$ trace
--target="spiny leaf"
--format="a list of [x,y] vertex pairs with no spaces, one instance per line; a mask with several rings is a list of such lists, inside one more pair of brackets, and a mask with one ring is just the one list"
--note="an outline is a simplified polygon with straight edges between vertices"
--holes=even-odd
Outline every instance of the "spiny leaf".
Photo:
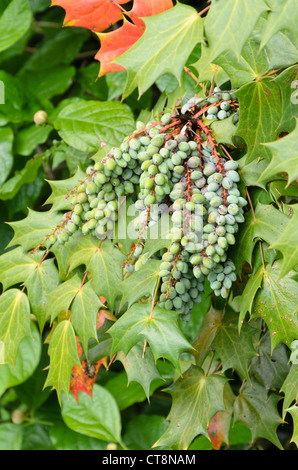
[[298,447],[298,407],[297,405],[293,405],[293,406],[287,409],[287,413],[288,412],[291,414],[293,422],[293,434],[291,438],[291,442],[294,442]]
[[210,420],[218,411],[226,409],[223,400],[223,389],[227,379],[222,376],[214,374],[206,376],[201,368],[192,365],[185,374],[172,385],[164,390],[172,396],[173,404],[168,419],[170,422],[168,429],[153,446],[170,446],[180,449],[187,449],[194,437],[200,434],[205,434],[208,438],[208,432],[207,428]]
[[87,28],[94,32],[98,31],[102,31],[108,28],[113,24],[122,19],[122,11],[119,6],[128,2],[128,0],[120,0],[116,3],[106,0],[76,0],[75,2],[72,0],[52,0],[52,5],[59,5],[65,10],[66,14],[64,20],[64,26],[74,26]]
[[97,339],[96,328],[96,321],[99,308],[103,305],[94,291],[91,285],[91,280],[82,286],[77,293],[71,306],[71,321],[76,332],[79,337],[82,344],[83,350],[87,357],[88,342],[91,337]]
[[[257,239],[261,239],[270,244],[275,242],[286,227],[289,221],[289,217],[272,206],[258,203],[255,209],[254,214],[250,211],[246,216],[245,223],[241,226],[237,235],[237,244],[234,248],[235,259],[235,264],[239,273],[240,273],[241,267],[244,261],[247,261],[250,265],[252,262],[252,253]],[[246,242],[250,239],[250,243]]]
[[238,315],[232,311],[226,311],[221,325],[213,342],[213,345],[223,364],[223,371],[233,367],[239,374],[243,378],[250,380],[248,372],[248,366],[252,358],[257,354],[253,346],[252,340],[252,336],[256,333],[255,329],[251,327],[246,323],[242,325],[241,333],[239,333],[238,324]]
[[62,311],[68,311],[71,303],[76,295],[79,291],[81,284],[81,280],[77,273],[72,278],[60,284],[50,293],[48,297],[49,301],[48,308],[48,315],[51,319],[51,323]]
[[92,280],[94,289],[97,295],[100,295],[106,298],[108,307],[113,311],[116,299],[121,293],[119,286],[123,278],[123,270],[121,266],[126,256],[122,254],[119,249],[114,246],[111,240],[107,239],[102,243],[94,237],[86,236],[80,236],[79,238],[75,238],[69,243],[66,246],[68,256],[67,263],[70,271],[81,265],[85,265],[89,275]]
[[[131,94],[134,89],[138,88],[140,95],[146,91],[155,81],[157,78],[167,72],[173,73],[180,82],[183,68],[187,59],[196,43],[203,40],[203,34],[202,19],[194,8],[178,3],[176,6],[162,13],[153,17],[144,19],[146,27],[145,32],[139,40],[126,52],[121,57],[116,60],[116,63],[121,65],[128,70],[126,86],[123,95],[124,98]],[[170,65],[175,61],[175,69]]]
[[3,290],[5,290],[9,287],[23,282],[30,277],[36,268],[41,258],[37,253],[33,256],[25,252],[22,247],[17,247],[17,248],[10,250],[0,256],[0,280],[3,286]]
[[296,38],[298,17],[297,8],[297,4],[295,0],[284,0],[282,3],[278,0],[266,0],[271,9],[269,12],[265,31],[264,31],[261,43],[260,48],[264,47],[264,46],[273,35],[279,31],[284,30],[291,31]]
[[117,355],[117,360],[121,361],[124,367],[127,374],[128,380],[128,384],[134,381],[140,383],[144,390],[148,399],[150,395],[150,386],[153,381],[159,379],[159,385],[163,382],[161,377],[155,365],[153,356],[150,348],[146,348],[145,353],[143,350],[144,343],[140,342],[133,346],[126,356],[121,350]]
[[[278,75],[274,80],[279,86],[282,98],[282,105],[281,120],[279,126],[279,132],[290,132],[295,129],[298,116],[297,101],[297,94],[296,81],[298,77],[298,66],[294,65],[293,67],[289,67]],[[298,50],[297,52],[297,58],[298,56]]]
[[285,395],[284,399],[283,408],[283,417],[285,417],[286,412],[287,408],[289,408],[293,402],[298,403],[298,364],[293,364],[289,373],[281,388],[281,390],[284,394]]
[[279,275],[281,278],[298,265],[298,233],[297,229],[298,225],[298,212],[297,208],[294,204],[291,208],[292,210],[292,215],[288,223],[285,228],[281,232],[280,236],[275,239],[270,245],[269,249],[276,249],[280,251],[283,255],[283,260]]
[[279,85],[268,77],[261,80],[247,83],[236,92],[239,99],[239,110],[240,116],[239,123],[236,134],[244,139],[247,145],[247,151],[246,164],[258,158],[264,158],[270,160],[270,151],[262,144],[276,140],[279,131],[277,131],[280,121],[281,98]]
[[272,266],[267,265],[265,270],[263,270],[263,285],[256,295],[252,312],[252,318],[263,318],[269,328],[271,336],[271,347],[272,351],[279,343],[286,343],[289,347],[293,340],[298,338],[298,319],[297,315],[298,295],[297,282],[291,278],[291,273],[281,279],[279,277],[280,274],[281,260],[277,260]]
[[70,200],[72,198],[67,198],[66,195],[85,178],[86,174],[79,168],[78,168],[75,174],[71,177],[65,180],[47,180],[50,186],[52,191],[50,195],[44,204],[52,204],[52,210],[58,211],[61,210],[68,210],[72,208]]
[[213,60],[222,52],[227,49],[234,51],[238,57],[245,42],[255,25],[262,12],[269,9],[263,0],[220,0],[212,4],[204,23],[205,31],[210,52],[210,59]]
[[63,391],[69,396],[70,380],[71,370],[74,365],[80,365],[79,355],[78,354],[76,338],[71,322],[68,320],[64,320],[57,325],[51,338],[49,347],[50,363],[49,372],[44,387],[53,386],[56,390],[59,403],[61,404],[61,396]]
[[264,438],[270,441],[280,449],[283,449],[276,434],[276,428],[282,421],[277,410],[277,404],[280,398],[275,394],[273,393],[269,395],[266,389],[260,383],[253,379],[252,387],[247,381],[243,386],[240,393],[236,399],[234,405],[234,423],[240,421],[247,425],[252,434],[252,440],[259,438]]
[[153,354],[155,361],[161,357],[168,359],[171,362],[180,370],[179,359],[180,353],[184,350],[193,348],[183,336],[176,324],[178,313],[166,310],[161,308],[157,305],[151,313],[151,304],[134,304],[126,313],[122,315],[112,327],[108,331],[113,339],[111,355],[121,350],[126,355],[142,336],[147,339]]
[[252,274],[249,279],[243,291],[241,298],[241,307],[239,315],[238,326],[239,332],[241,328],[245,317],[248,311],[250,315],[252,309],[254,300],[257,292],[261,287],[264,273],[262,265],[257,272]]
[[25,293],[17,289],[9,289],[0,296],[0,342],[2,342],[4,346],[4,363],[15,366],[19,345],[24,337],[31,336],[30,319],[30,307],[28,299]]
[[257,183],[261,182],[265,184],[269,181],[271,181],[278,175],[282,173],[287,173],[288,177],[288,185],[298,179],[298,167],[297,163],[298,159],[297,145],[298,131],[298,120],[296,117],[296,125],[294,130],[286,136],[274,142],[264,144],[270,151],[272,155],[272,158],[269,164],[261,175]]

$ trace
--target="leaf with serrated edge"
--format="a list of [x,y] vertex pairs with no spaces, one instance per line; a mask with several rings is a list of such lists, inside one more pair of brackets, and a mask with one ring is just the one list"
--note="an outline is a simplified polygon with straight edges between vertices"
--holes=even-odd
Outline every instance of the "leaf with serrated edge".
[[264,46],[273,35],[279,31],[283,30],[287,30],[293,33],[296,38],[297,30],[298,15],[297,6],[297,2],[294,0],[283,0],[282,2],[279,0],[269,0],[267,2],[271,9],[269,12],[267,22],[266,28],[263,35],[260,48],[264,47]]
[[76,172],[72,177],[65,180],[47,180],[52,190],[51,194],[48,198],[44,204],[52,204],[52,210],[58,211],[61,210],[68,210],[72,208],[72,205],[70,201],[71,197],[67,197],[65,196],[87,176],[79,167]]
[[112,336],[113,340],[111,355],[121,350],[126,355],[142,336],[147,339],[153,354],[155,361],[161,357],[167,359],[180,370],[179,359],[181,351],[192,349],[191,345],[183,336],[176,323],[178,313],[166,310],[161,308],[157,305],[151,313],[151,303],[147,304],[134,304],[126,313],[122,315],[112,327],[107,332]]
[[128,384],[134,381],[140,383],[144,390],[148,399],[150,395],[150,386],[153,380],[159,380],[159,385],[163,382],[161,377],[155,365],[153,356],[150,348],[146,348],[145,352],[144,354],[143,347],[144,345],[142,341],[133,346],[126,356],[121,350],[117,355],[117,360],[121,361],[124,367],[127,374],[128,380]]
[[246,323],[242,325],[241,333],[239,335],[238,324],[238,314],[230,310],[227,310],[224,315],[222,324],[218,331],[216,336],[212,344],[223,364],[223,371],[231,368],[236,370],[242,379],[250,380],[248,372],[248,366],[252,358],[257,355],[252,342],[252,337],[257,331]]
[[271,349],[273,350],[278,344],[283,343],[289,346],[293,340],[298,338],[298,319],[297,315],[298,309],[298,295],[297,282],[291,278],[290,273],[282,279],[279,279],[281,260],[277,260],[272,266],[267,265],[263,275],[263,286],[257,293],[251,314],[251,318],[263,318],[269,329],[271,337]]
[[241,298],[241,307],[239,315],[238,326],[239,332],[240,332],[245,316],[248,311],[250,315],[253,305],[254,299],[258,290],[261,286],[263,278],[264,270],[262,265],[256,273],[252,274],[244,288]]
[[235,52],[238,57],[239,57],[244,44],[254,27],[258,19],[262,12],[268,9],[266,3],[262,0],[219,0],[212,4],[204,23],[205,31],[206,36],[210,50],[210,59],[213,60],[224,50],[229,49]]
[[236,399],[234,405],[234,423],[241,421],[249,428],[252,434],[252,442],[257,438],[264,438],[270,441],[280,449],[282,450],[282,447],[276,433],[277,426],[282,422],[277,409],[277,404],[280,398],[276,393],[268,394],[268,390],[255,380],[253,380],[252,386],[246,381],[241,389],[241,392]]
[[292,364],[291,370],[290,371],[288,375],[281,388],[281,392],[283,392],[285,396],[284,398],[283,407],[283,417],[284,419],[286,413],[286,409],[294,402],[298,402],[298,364]]
[[[121,65],[128,71],[126,85],[123,94],[124,98],[131,94],[134,89],[138,88],[140,95],[144,93],[155,81],[159,77],[165,73],[169,72],[175,74],[178,81],[180,81],[183,68],[187,59],[196,43],[203,41],[203,24],[202,19],[194,8],[178,3],[176,6],[158,15],[144,19],[146,30],[140,39],[126,52],[114,62]],[[175,62],[175,68],[171,65]]]
[[17,289],[9,289],[0,296],[0,342],[2,342],[4,346],[4,363],[14,366],[17,356],[19,345],[24,337],[31,336],[30,319],[30,307],[28,299],[25,293]]
[[78,337],[80,338],[83,350],[87,357],[88,342],[91,337],[97,339],[96,328],[96,321],[99,308],[103,305],[99,298],[95,293],[91,285],[91,281],[89,281],[80,288],[75,297],[71,306],[71,321]]
[[74,298],[79,291],[81,284],[81,280],[77,273],[72,278],[60,284],[50,293],[48,297],[49,301],[48,308],[48,315],[51,319],[51,323],[62,311],[67,311]]
[[264,144],[266,148],[270,150],[272,157],[271,161],[262,174],[261,174],[257,183],[261,183],[266,184],[266,182],[271,181],[281,173],[287,173],[288,177],[288,185],[298,179],[298,154],[297,150],[298,130],[298,120],[296,117],[296,127],[291,133],[280,139],[272,143]]
[[170,446],[183,450],[187,449],[194,438],[199,434],[205,434],[208,438],[208,432],[207,428],[210,420],[218,411],[225,410],[223,398],[223,391],[225,383],[228,379],[222,376],[214,374],[206,376],[201,368],[192,365],[174,384],[163,390],[172,396],[172,407],[168,419],[170,422],[168,429],[153,446]]
[[61,396],[63,391],[69,396],[70,380],[71,370],[74,365],[80,365],[79,355],[78,354],[76,337],[71,322],[68,320],[64,320],[57,325],[55,329],[49,345],[50,364],[49,371],[44,387],[53,386],[56,390],[59,403],[61,404]]

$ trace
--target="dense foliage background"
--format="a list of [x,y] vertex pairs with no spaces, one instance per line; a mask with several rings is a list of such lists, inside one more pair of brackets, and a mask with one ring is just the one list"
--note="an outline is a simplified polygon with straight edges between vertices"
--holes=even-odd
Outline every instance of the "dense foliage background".
[[[62,27],[66,11],[48,0],[2,0],[0,7],[0,99],[0,278],[3,293],[0,299],[0,338],[9,354],[8,364],[0,365],[0,449],[149,449],[156,441],[160,449],[297,449],[297,342],[298,338],[297,299],[297,51],[297,9],[294,1],[260,0],[220,0],[209,2],[178,2],[171,8],[164,2],[164,13],[146,19],[146,31],[118,61],[122,69],[106,73],[111,63],[93,59],[107,38],[93,33],[90,25]],[[178,99],[184,103],[196,93],[201,97],[215,84],[223,89],[233,89],[239,101],[240,119],[237,128],[230,119],[210,125],[218,142],[225,144],[240,166],[241,190],[249,203],[231,255],[238,273],[228,304],[211,295],[207,287],[202,303],[195,305],[190,322],[160,318],[163,334],[147,338],[143,331],[138,331],[143,341],[126,343],[126,351],[116,349],[125,330],[134,324],[117,322],[117,310],[107,293],[118,284],[118,269],[123,253],[108,244],[102,260],[94,259],[96,285],[105,285],[102,294],[109,303],[98,304],[97,342],[89,342],[89,360],[98,366],[93,375],[80,367],[74,336],[68,335],[63,346],[59,343],[49,348],[55,328],[69,322],[68,308],[84,275],[84,261],[88,258],[90,273],[94,243],[75,241],[53,250],[52,257],[42,263],[42,253],[29,254],[61,219],[61,212],[68,209],[65,196],[82,177],[90,162],[100,161],[110,148],[117,145],[135,129],[135,122],[157,119],[164,110],[172,111]],[[140,293],[153,296],[157,271],[149,263],[145,271],[123,288],[121,305],[135,305]],[[170,338],[171,347],[164,356],[158,342],[165,336]],[[25,291],[30,303],[16,304],[17,294]],[[127,48],[128,37],[122,29],[116,39]],[[84,309],[92,296],[87,287],[80,307]],[[149,346],[142,361],[144,337],[157,355],[153,357]],[[113,260],[107,277],[104,271],[107,258]],[[55,304],[49,293],[54,290],[61,295]],[[122,23],[120,18],[107,34],[115,32]],[[186,351],[189,344],[196,348],[196,354]],[[115,351],[121,354],[107,367]],[[173,431],[183,416],[181,431]],[[204,411],[195,405],[204,399]],[[133,2],[123,5],[129,11]],[[106,330],[115,325],[112,335]],[[66,2],[53,2],[65,7]]]

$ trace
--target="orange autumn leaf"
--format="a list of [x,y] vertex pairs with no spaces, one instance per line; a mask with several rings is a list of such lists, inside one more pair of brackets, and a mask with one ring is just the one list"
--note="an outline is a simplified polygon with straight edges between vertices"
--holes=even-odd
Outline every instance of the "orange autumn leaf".
[[114,31],[107,33],[99,33],[97,34],[101,42],[101,48],[95,56],[96,60],[100,61],[101,66],[100,67],[99,77],[111,72],[119,71],[124,69],[121,65],[115,64],[112,62],[127,50],[140,38],[143,33],[138,27],[126,20],[124,20],[123,25]]
[[86,393],[90,396],[92,396],[93,387],[100,367],[102,365],[106,366],[106,357],[96,362],[95,364],[89,365],[87,361],[82,361],[81,366],[75,365],[72,369],[70,383],[70,390],[75,399],[78,401],[78,394],[81,390]]
[[209,423],[208,428],[208,434],[214,450],[219,450],[224,442],[226,443],[228,442],[228,438],[229,420],[228,421],[228,426],[226,417],[227,413],[223,411],[219,411],[212,417]]
[[130,0],[121,0],[117,1],[109,0],[52,0],[52,6],[56,5],[62,7],[65,11],[64,26],[72,26],[83,27],[95,32],[99,31],[103,31],[109,28],[113,24],[122,19],[122,10],[119,5],[127,3]]
[[[58,5],[65,9],[66,13],[64,23],[65,26],[71,26],[84,27],[96,33],[100,40],[101,44],[100,48],[94,59],[101,62],[99,77],[111,72],[119,71],[125,69],[120,65],[112,62],[129,49],[142,35],[145,30],[145,24],[142,18],[153,16],[173,7],[172,0],[134,0],[132,9],[126,12],[120,5],[128,2],[128,0],[122,0],[118,1],[110,0],[52,0],[52,5]],[[123,24],[117,29],[110,32],[102,33],[119,20],[123,20]]]

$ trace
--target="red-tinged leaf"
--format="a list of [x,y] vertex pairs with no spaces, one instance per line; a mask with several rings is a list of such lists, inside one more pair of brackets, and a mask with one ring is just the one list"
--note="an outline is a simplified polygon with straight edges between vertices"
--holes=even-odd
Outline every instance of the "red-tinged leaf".
[[108,310],[101,309],[98,313],[97,320],[97,326],[96,324],[97,329],[101,327],[103,324],[105,320],[105,319],[113,321],[116,321],[116,317]]
[[128,14],[132,21],[144,32],[145,28],[145,25],[141,18],[156,15],[173,7],[172,0],[134,0],[133,7]]
[[98,36],[101,42],[101,47],[95,57],[101,63],[99,77],[111,72],[119,71],[125,69],[120,65],[113,63],[113,61],[129,49],[142,35],[142,31],[135,25],[124,19],[123,25],[119,28],[109,33],[97,33]]
[[118,0],[117,3],[112,0],[52,0],[52,6],[56,5],[62,7],[65,11],[64,25],[71,26],[83,27],[95,32],[98,31],[103,31],[110,27],[113,24],[122,19],[123,14],[119,5],[127,3],[130,0]]
[[103,365],[106,367],[106,358],[102,358],[97,362],[95,364],[89,365],[87,361],[82,361],[81,366],[75,365],[72,369],[70,383],[70,390],[77,402],[78,400],[78,393],[81,391],[87,393],[91,398],[92,394],[93,388],[100,366]]
[[208,428],[208,434],[214,450],[219,450],[222,444],[227,441],[226,433],[226,429],[224,429],[224,424],[225,424],[222,418],[222,417],[227,413],[223,411],[219,411],[212,417],[209,423]]

